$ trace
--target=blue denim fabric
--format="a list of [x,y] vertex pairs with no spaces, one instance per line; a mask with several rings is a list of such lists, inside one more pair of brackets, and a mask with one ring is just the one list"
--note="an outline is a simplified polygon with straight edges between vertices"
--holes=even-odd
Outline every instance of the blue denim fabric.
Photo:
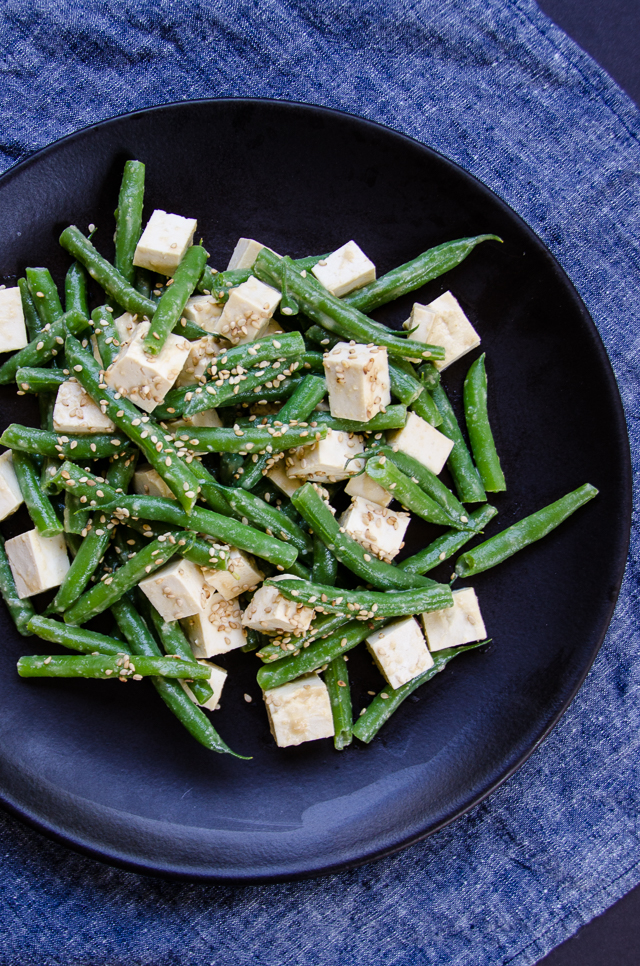
[[[640,450],[638,404],[640,116],[628,97],[529,0],[233,0],[223,3],[132,0],[126,3],[5,0],[0,9],[1,168],[77,128],[128,110],[192,97],[242,95],[295,99],[344,109],[386,124],[436,148],[486,182],[529,222],[563,264],[596,321],[613,362],[627,411],[636,475]],[[177,884],[123,873],[71,853],[6,816],[0,816],[0,963],[12,966],[108,966],[144,964],[306,966],[531,964],[640,881],[638,734],[640,730],[638,563],[640,540],[636,531],[618,608],[605,644],[579,695],[549,739],[490,799],[440,834],[378,864],[315,881],[246,888]]]

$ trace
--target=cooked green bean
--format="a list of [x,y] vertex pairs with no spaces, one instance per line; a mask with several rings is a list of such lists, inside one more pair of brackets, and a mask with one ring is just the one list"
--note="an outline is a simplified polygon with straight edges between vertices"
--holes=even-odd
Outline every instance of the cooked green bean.
[[497,235],[485,234],[472,237],[453,240],[427,250],[416,258],[392,270],[376,280],[344,297],[344,301],[351,306],[367,313],[424,285],[460,264],[478,244],[487,240],[503,241]]
[[[152,623],[166,655],[176,655],[183,660],[193,661],[193,653],[178,621],[170,622],[164,620],[157,610],[144,595],[139,595],[139,602],[144,608],[144,612],[147,624]],[[207,680],[194,680],[190,688],[199,704],[205,704],[213,695],[213,691]],[[210,674],[210,669],[206,672]]]
[[[180,556],[208,569],[215,569],[226,570],[229,558],[228,547],[223,547],[218,543],[212,544],[200,537],[195,537],[192,546],[186,546],[179,551]],[[147,539],[154,539],[167,533],[167,526],[160,523],[155,523],[128,516],[126,520],[127,528],[136,531]]]
[[353,734],[363,742],[369,743],[402,702],[420,686],[430,680],[437,674],[454,658],[461,654],[487,644],[486,640],[465,646],[440,650],[432,655],[434,662],[432,667],[400,687],[396,689],[387,686],[374,698],[361,716],[357,718],[353,727]]
[[405,405],[389,405],[384,412],[380,412],[366,422],[337,418],[325,411],[313,413],[311,424],[325,425],[336,432],[359,433],[378,432],[405,427],[407,413]]
[[429,392],[425,389],[419,397],[413,402],[412,407],[413,411],[420,417],[435,427],[440,426],[443,420],[441,415],[435,404]]
[[88,283],[88,278],[85,268],[78,262],[73,262],[66,273],[65,280],[65,311],[70,311],[74,310],[87,317],[89,316]]
[[364,621],[385,618],[408,616],[419,613],[445,609],[453,606],[453,599],[449,585],[434,583],[430,586],[416,588],[409,590],[396,590],[392,593],[368,591],[350,591],[303,580],[280,579],[275,584],[268,580],[264,583],[277,587],[278,592],[289,600],[316,608],[319,612],[342,614],[346,617]]
[[351,743],[353,733],[352,706],[347,661],[346,655],[340,654],[329,663],[323,676],[329,695],[332,712],[334,728],[334,747],[338,750],[342,750]]
[[107,457],[126,448],[127,444],[122,438],[104,434],[86,434],[82,435],[60,434],[54,431],[42,430],[17,424],[10,424],[0,438],[0,443],[14,450],[62,459],[93,460]]
[[30,294],[42,324],[42,329],[48,324],[52,325],[64,314],[57,288],[48,269],[44,268],[26,268],[25,273]]
[[467,522],[462,522],[459,516],[449,513],[447,509],[435,501],[418,485],[400,470],[395,463],[383,455],[369,460],[366,467],[366,474],[386,490],[392,493],[394,497],[401,505],[426,521],[431,523],[463,529],[467,526]]
[[[236,287],[246,281],[254,274],[252,268],[229,270],[222,272],[217,272],[207,266],[198,285],[198,290],[203,293],[213,295],[219,303],[226,302],[232,287]],[[310,256],[293,260],[294,266],[300,270],[310,270],[321,260],[326,259],[328,255]]]
[[31,632],[28,628],[29,622],[36,613],[30,598],[23,599],[19,598],[12,571],[4,548],[5,544],[4,538],[0,534],[0,592],[18,632],[23,636],[31,636]]
[[269,427],[264,429],[258,428],[208,428],[196,427],[189,431],[179,430],[177,437],[192,449],[202,452],[221,453],[239,453],[244,456],[253,451],[259,454],[282,452],[291,448],[308,445],[314,442],[325,438],[328,430],[326,426],[320,425],[313,429],[290,428],[286,431]]
[[455,571],[458,576],[466,577],[480,573],[497,565],[520,550],[544,537],[582,506],[598,495],[598,490],[590,484],[585,484],[553,503],[526,517],[469,551],[461,555],[456,562]]
[[63,532],[63,525],[58,518],[48,497],[42,490],[39,470],[31,456],[18,450],[13,450],[13,465],[24,501],[30,517],[35,527],[42,536],[49,538]]
[[0,384],[7,384],[14,381],[17,370],[25,366],[32,367],[43,366],[63,350],[65,339],[68,333],[79,334],[89,326],[89,320],[80,313],[72,311],[63,315],[39,333],[34,338],[28,345],[11,356],[0,368]]
[[133,282],[135,289],[146,298],[151,300],[153,288],[153,274],[148,270],[140,267],[136,267]]
[[299,637],[293,637],[289,635],[285,635],[280,638],[266,639],[257,655],[262,660],[266,663],[270,663],[290,653],[298,654],[301,650],[309,647],[311,643],[321,638],[324,639],[348,622],[341,614],[331,614],[315,618],[308,631]]
[[135,251],[142,232],[142,214],[144,197],[145,165],[137,160],[130,160],[125,162],[116,213],[115,252],[114,264],[116,269],[128,283],[133,284],[136,272],[133,262]]
[[450,557],[476,536],[497,513],[497,509],[488,503],[469,513],[469,524],[466,530],[451,529],[436,539],[425,548],[413,556],[406,558],[397,565],[401,570],[424,574],[428,572]]
[[117,655],[123,653],[122,642],[111,637],[97,632],[65,624],[59,621],[34,614],[29,622],[28,629],[34,634],[46,641],[60,644],[70,649],[87,654],[98,652],[102,654]]
[[44,326],[38,314],[29,289],[28,283],[26,278],[19,278],[17,284],[20,291],[24,317],[29,340],[34,340]]
[[34,393],[56,393],[61,384],[69,379],[62,370],[33,367],[22,367],[16,371],[15,380],[20,391]]
[[452,518],[459,519],[464,526],[468,527],[469,513],[440,479],[425,466],[413,457],[400,451],[396,452],[389,446],[383,446],[372,450],[377,454],[384,456],[393,463],[407,476],[415,483],[419,485],[424,492],[447,511]]
[[114,323],[113,310],[110,306],[103,305],[93,310],[91,314],[96,340],[103,368],[108,368],[118,355],[120,346],[118,331]]
[[420,365],[417,371],[417,375],[427,390],[430,391],[437,387],[440,383],[441,376],[439,371],[433,363],[425,362]]
[[451,405],[443,387],[440,385],[432,391],[432,397],[442,417],[442,422],[439,431],[453,441],[454,445],[447,461],[447,465],[453,479],[460,500],[465,503],[486,501],[486,493],[479,475],[474,465]]
[[288,573],[298,577],[303,580],[311,580],[311,572],[308,567],[301,563],[300,560],[297,560],[287,568]]
[[336,584],[338,562],[334,554],[330,551],[319,537],[314,536],[313,541],[313,557],[312,580],[316,583],[332,586]]
[[188,663],[168,657],[158,657],[138,656],[131,658],[127,655],[121,656],[101,654],[97,655],[68,656],[23,656],[18,660],[17,670],[20,677],[76,677],[121,680],[140,680],[145,676],[160,676],[168,678],[189,678],[201,680],[209,676],[209,669],[192,660]]
[[275,507],[271,507],[268,503],[251,493],[238,487],[224,487],[216,483],[202,483],[202,493],[207,501],[210,490],[214,489],[223,496],[231,510],[242,520],[246,520],[270,535],[291,544],[303,556],[313,552],[313,542],[310,536]]
[[156,355],[162,350],[168,336],[180,320],[184,308],[202,274],[208,255],[205,249],[199,245],[193,245],[188,249],[174,273],[172,285],[166,288],[157,305],[150,327],[143,344],[147,354]]
[[486,491],[492,493],[506,490],[506,484],[490,426],[487,408],[487,381],[485,365],[485,353],[471,365],[464,382],[464,404],[466,424],[474,460]]

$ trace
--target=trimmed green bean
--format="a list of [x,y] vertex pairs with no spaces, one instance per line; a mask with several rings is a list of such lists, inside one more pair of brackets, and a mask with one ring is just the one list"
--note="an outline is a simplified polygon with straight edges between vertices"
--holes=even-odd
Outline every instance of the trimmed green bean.
[[461,555],[456,562],[455,571],[458,576],[467,577],[480,573],[497,565],[520,550],[543,538],[582,506],[598,495],[598,490],[590,484],[585,484],[553,503],[526,517],[469,551]]
[[332,614],[315,618],[307,633],[298,637],[287,635],[280,638],[266,639],[257,655],[264,663],[270,663],[291,653],[296,655],[320,638],[324,639],[346,624],[347,620],[340,614]]
[[469,526],[466,530],[451,529],[439,537],[421,551],[397,564],[400,569],[416,573],[425,574],[450,557],[476,536],[493,517],[497,515],[497,509],[489,504],[485,504],[469,514]]
[[136,266],[133,283],[136,290],[145,297],[151,300],[153,288],[153,275],[149,270],[142,268]]
[[89,316],[88,281],[88,277],[85,268],[78,262],[73,262],[66,273],[65,282],[65,311],[76,311],[87,317]]
[[301,563],[300,560],[297,560],[287,568],[288,573],[298,577],[303,580],[311,580],[311,572],[308,567]]
[[158,657],[136,656],[134,660],[127,656],[99,655],[68,656],[23,656],[18,660],[17,670],[20,677],[74,677],[122,680],[140,680],[145,676],[160,676],[168,678],[189,678],[201,680],[209,676],[209,669],[192,660],[188,663],[168,657]]
[[173,284],[166,288],[157,305],[150,327],[143,344],[147,353],[157,355],[162,349],[169,334],[179,322],[184,308],[202,274],[208,255],[205,249],[199,245],[192,245],[186,252],[173,275]]
[[128,445],[122,438],[104,434],[60,434],[54,431],[43,430],[11,423],[0,437],[0,442],[9,448],[27,453],[34,453],[54,458],[80,460],[94,460],[111,456],[114,452],[124,450]]
[[453,240],[427,250],[416,258],[392,270],[376,280],[344,297],[344,301],[349,305],[366,313],[419,288],[457,266],[468,256],[479,243],[489,240],[503,241],[497,235],[485,234],[472,237]]
[[7,384],[13,381],[18,370],[23,367],[42,367],[63,350],[65,339],[69,333],[73,335],[79,334],[89,326],[89,320],[80,313],[72,311],[63,315],[50,325],[49,329],[43,329],[28,345],[11,356],[0,368],[0,384]]
[[334,728],[334,747],[339,751],[351,744],[353,735],[352,706],[347,661],[345,654],[340,654],[329,663],[323,677],[325,683],[327,687],[331,704]]
[[61,384],[69,379],[62,370],[41,368],[37,367],[20,367],[15,374],[15,379],[19,390],[23,392],[38,393],[56,393]]
[[433,666],[397,689],[387,686],[374,698],[361,716],[357,718],[353,727],[353,734],[363,742],[369,743],[402,702],[420,686],[433,678],[436,674],[440,673],[451,660],[461,654],[487,644],[486,640],[465,646],[440,650],[432,655],[434,662]]
[[417,371],[417,375],[427,390],[430,391],[437,387],[440,383],[441,376],[439,371],[433,363],[425,362],[420,365]]
[[42,329],[43,325],[38,314],[29,289],[28,283],[26,278],[19,278],[17,284],[20,290],[23,312],[29,340],[34,340]]
[[313,413],[311,424],[325,425],[333,430],[340,432],[357,433],[380,432],[404,427],[407,415],[406,407],[402,405],[389,405],[384,412],[380,412],[366,422],[337,418],[325,411]]
[[65,503],[63,515],[64,527],[65,533],[77,535],[81,534],[87,526],[90,516],[90,511],[83,507],[75,496],[68,490],[64,495],[65,499]]
[[312,430],[292,428],[285,432],[275,428],[271,429],[249,428],[211,428],[195,427],[189,432],[180,430],[176,437],[197,451],[215,453],[238,453],[244,456],[253,451],[261,455],[265,453],[278,453],[289,449],[307,445],[325,438],[328,430],[326,426],[320,425]]
[[439,431],[455,443],[447,461],[447,465],[452,476],[460,500],[465,503],[486,501],[486,493],[478,472],[475,467],[449,400],[441,384],[432,391],[432,397],[442,417],[443,421]]
[[[192,547],[187,546],[179,551],[180,556],[207,569],[226,570],[229,558],[228,547],[223,547],[218,543],[212,544],[200,537],[195,537]],[[128,516],[126,520],[127,528],[136,531],[147,539],[154,539],[168,532],[166,525],[146,521]]]
[[35,612],[32,602],[29,598],[21,599],[19,598],[12,571],[4,548],[5,544],[4,538],[0,534],[0,592],[18,632],[23,636],[31,636],[31,632],[28,627],[29,623]]
[[429,392],[425,389],[419,397],[413,402],[412,407],[413,411],[420,417],[435,427],[440,426],[443,421],[442,417]]
[[[217,272],[207,266],[197,287],[200,292],[213,295],[219,303],[226,302],[231,288],[236,287],[249,279],[253,274],[253,268],[238,269],[221,272]],[[321,260],[326,259],[328,255],[310,256],[293,260],[294,266],[300,270],[310,270]]]
[[60,644],[70,649],[87,654],[97,652],[101,654],[118,655],[123,653],[122,642],[111,637],[97,632],[65,624],[59,621],[34,614],[29,622],[28,629],[34,634],[46,641]]
[[274,583],[268,579],[265,584],[276,586],[279,593],[288,599],[312,607],[323,613],[333,613],[359,620],[377,620],[445,609],[453,606],[453,599],[449,585],[434,583],[430,586],[406,590],[396,590],[392,593],[368,591],[350,591],[339,588],[317,584],[311,581],[282,579]]
[[223,496],[231,510],[242,520],[246,520],[270,535],[289,543],[303,556],[313,552],[313,542],[310,536],[295,523],[279,511],[277,507],[272,507],[262,499],[243,489],[239,488],[224,487],[216,483],[201,483],[203,496],[208,500],[208,495],[212,489]]
[[465,527],[469,526],[468,519],[469,513],[442,481],[424,465],[409,455],[400,451],[396,452],[389,445],[374,449],[375,454],[385,457],[393,463],[407,476],[415,483],[416,482],[424,492],[447,511],[452,518],[459,520]]
[[366,474],[386,490],[392,493],[394,497],[401,505],[426,521],[431,523],[463,529],[467,527],[467,522],[462,522],[458,515],[450,514],[447,509],[436,502],[418,485],[407,476],[390,460],[383,456],[368,460],[366,467]]
[[113,312],[110,306],[103,305],[93,310],[91,314],[96,340],[103,368],[107,369],[113,362],[119,353],[120,344],[118,331],[114,323]]
[[466,424],[474,460],[486,491],[492,493],[506,490],[506,483],[490,426],[487,407],[487,379],[485,365],[485,354],[483,353],[471,366],[465,379],[463,395]]
[[116,212],[115,253],[114,264],[116,269],[128,283],[133,283],[136,272],[133,263],[134,254],[142,232],[142,214],[144,197],[145,165],[135,159],[125,162]]
[[314,536],[313,541],[313,559],[312,578],[313,582],[330,586],[334,586],[337,578],[337,570],[338,562],[334,554],[330,551],[319,537]]
[[30,294],[43,327],[48,324],[52,325],[64,314],[58,291],[49,270],[45,268],[26,268],[25,273]]
[[[144,595],[139,595],[139,601],[143,606],[147,624],[152,623],[166,655],[176,655],[183,660],[193,661],[193,653],[178,621],[171,622],[165,621],[157,610]],[[207,680],[194,680],[190,688],[199,704],[205,704],[213,695],[213,691]],[[210,674],[210,669],[206,672]]]
[[63,526],[58,518],[48,497],[42,490],[39,470],[31,456],[16,449],[13,453],[13,465],[24,501],[30,517],[37,531],[43,536],[49,538],[63,532]]

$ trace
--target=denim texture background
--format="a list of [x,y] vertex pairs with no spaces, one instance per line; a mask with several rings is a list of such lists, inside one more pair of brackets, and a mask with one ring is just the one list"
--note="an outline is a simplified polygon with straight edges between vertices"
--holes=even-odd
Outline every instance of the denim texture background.
[[[168,101],[211,96],[257,96],[315,102],[377,120],[434,147],[483,180],[529,223],[565,267],[599,327],[617,375],[626,408],[636,477],[640,444],[638,409],[640,113],[599,67],[527,0],[229,0],[221,2],[134,0],[126,3],[4,0],[0,8],[1,169],[61,136],[115,114]],[[638,581],[640,539],[636,530],[619,603],[608,637],[581,691],[556,729],[521,769],[481,806],[436,836],[376,864],[315,881],[242,888],[171,883],[118,871],[69,852],[8,816],[0,815],[0,964],[11,966],[131,966],[263,964],[267,966],[419,966],[530,965],[640,881],[640,737],[640,635]]]

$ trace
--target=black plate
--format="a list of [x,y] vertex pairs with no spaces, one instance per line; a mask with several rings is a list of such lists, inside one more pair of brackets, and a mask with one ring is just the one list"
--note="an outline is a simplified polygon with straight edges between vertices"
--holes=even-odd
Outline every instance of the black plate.
[[[124,688],[99,682],[19,681],[14,661],[39,643],[20,639],[1,609],[0,690],[0,800],[39,829],[94,856],[141,871],[204,879],[251,881],[315,874],[381,856],[433,832],[481,800],[522,763],[562,714],[581,684],[607,629],[620,585],[627,550],[630,513],[630,466],[624,418],[614,377],[597,331],[567,277],[532,231],[486,187],[439,154],[380,126],[328,110],[279,102],[225,100],[175,104],[118,118],[77,133],[40,152],[0,179],[2,218],[0,273],[7,282],[28,265],[48,264],[60,281],[69,263],[56,238],[67,224],[97,224],[96,245],[110,254],[114,210],[123,160],[136,157],[147,163],[147,205],[196,217],[214,266],[224,267],[238,235],[249,235],[292,257],[331,249],[355,237],[381,272],[444,240],[486,232],[498,233],[505,242],[482,245],[460,268],[415,294],[423,302],[451,288],[481,334],[488,361],[494,427],[509,485],[489,534],[589,480],[602,494],[550,536],[504,565],[473,580],[493,645],[457,660],[402,707],[373,743],[336,753],[328,740],[279,751],[271,740],[255,677],[255,659],[235,653],[225,661],[232,673],[215,724],[232,746],[255,757],[249,763],[214,755],[192,741],[145,685]],[[4,388],[1,401],[3,422],[35,420],[33,401]],[[353,655],[357,713],[379,682],[366,658]],[[456,401],[469,356],[446,372],[446,383]],[[413,298],[380,311],[379,318],[398,324],[406,317]],[[7,535],[27,526],[10,520]],[[435,574],[446,580],[451,563]],[[428,537],[416,530],[414,545]]]

